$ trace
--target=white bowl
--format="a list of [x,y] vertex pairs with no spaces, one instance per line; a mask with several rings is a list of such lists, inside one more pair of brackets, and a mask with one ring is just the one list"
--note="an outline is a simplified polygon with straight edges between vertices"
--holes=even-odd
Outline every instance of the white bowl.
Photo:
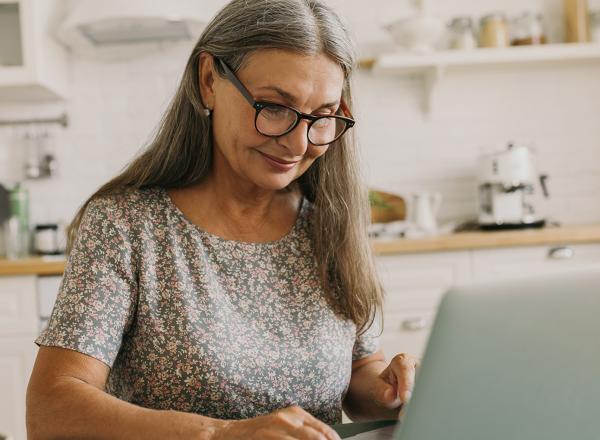
[[396,44],[407,49],[415,52],[424,53],[435,51],[443,36],[446,30],[446,26],[443,20],[433,16],[420,14],[409,18],[402,19],[385,26],[385,29],[390,32]]

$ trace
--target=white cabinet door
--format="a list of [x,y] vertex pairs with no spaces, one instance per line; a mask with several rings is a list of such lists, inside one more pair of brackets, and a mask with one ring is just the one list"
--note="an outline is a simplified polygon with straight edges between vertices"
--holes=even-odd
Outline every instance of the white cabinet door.
[[31,334],[35,333],[38,329],[38,322],[37,299],[36,293],[37,289],[36,276],[17,276],[11,277],[7,276],[5,277],[0,277],[0,336]]
[[473,277],[474,281],[490,281],[538,275],[550,274],[582,268],[591,267],[600,267],[600,244],[582,244],[578,245],[517,247],[480,250],[472,250],[472,257]]
[[31,336],[25,337],[16,337],[0,337],[0,434],[7,435],[15,440],[26,440],[25,415],[25,399],[27,386],[37,351],[36,347]]
[[0,0],[0,37],[3,41],[0,45],[0,101],[40,100],[49,99],[63,99],[66,95],[68,71],[68,64],[66,51],[52,36],[55,19],[64,13],[65,2],[42,0]]
[[36,296],[37,285],[35,276],[19,276],[15,277],[0,277],[0,434],[8,435],[15,440],[26,440],[25,423],[25,399],[26,387],[30,376],[37,350],[33,341],[37,335],[38,329],[37,319],[38,313]]
[[455,252],[399,255],[377,257],[377,265],[386,295],[383,311],[384,327],[381,339],[383,349],[387,359],[398,353],[404,352],[418,356],[422,356],[439,302],[444,292],[453,285],[468,282],[470,278],[470,260],[468,251]]

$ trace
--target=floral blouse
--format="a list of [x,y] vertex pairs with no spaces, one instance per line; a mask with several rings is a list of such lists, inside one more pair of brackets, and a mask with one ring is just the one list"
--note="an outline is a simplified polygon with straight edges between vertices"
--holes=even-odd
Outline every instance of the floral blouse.
[[123,400],[148,408],[193,412],[213,418],[238,419],[254,417],[296,404],[327,424],[341,423],[342,402],[349,386],[352,361],[373,354],[378,348],[375,326],[358,338],[355,323],[334,312],[326,300],[320,283],[310,238],[311,205],[305,198],[293,229],[281,239],[265,243],[251,243],[228,240],[202,230],[183,215],[164,188],[155,187],[92,200],[83,216],[78,236],[69,257],[55,306],[48,326],[35,341],[38,345],[63,347],[88,355],[111,367],[106,386],[107,392]]

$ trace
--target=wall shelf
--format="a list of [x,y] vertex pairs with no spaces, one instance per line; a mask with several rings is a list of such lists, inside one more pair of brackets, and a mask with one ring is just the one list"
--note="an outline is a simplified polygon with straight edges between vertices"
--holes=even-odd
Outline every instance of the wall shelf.
[[383,54],[374,59],[361,61],[359,65],[363,68],[370,68],[374,74],[381,75],[421,76],[423,80],[424,96],[423,108],[425,112],[431,111],[435,89],[442,79],[445,72],[449,69],[463,67],[478,67],[508,65],[531,65],[541,63],[548,63],[563,64],[578,61],[600,61],[600,43],[588,43],[586,44],[552,44],[537,46],[523,46],[504,48],[481,48],[470,50],[451,50],[435,52],[427,54],[418,54],[403,52]]

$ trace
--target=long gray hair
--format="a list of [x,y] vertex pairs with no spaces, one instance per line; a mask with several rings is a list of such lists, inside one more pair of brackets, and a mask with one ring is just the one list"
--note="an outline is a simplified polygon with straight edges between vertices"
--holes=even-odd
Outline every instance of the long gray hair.
[[[162,119],[156,137],[141,154],[130,163],[122,173],[105,184],[81,206],[69,228],[68,253],[74,243],[82,217],[89,202],[96,197],[125,190],[160,186],[165,188],[186,187],[200,182],[209,172],[212,165],[213,147],[210,118],[204,115],[199,86],[199,56],[203,51],[223,60],[236,71],[242,67],[247,56],[254,51],[264,49],[282,49],[304,54],[325,54],[340,65],[345,77],[342,96],[348,106],[352,108],[351,85],[350,79],[355,62],[354,46],[341,20],[331,9],[317,0],[233,0],[218,13],[205,29],[190,55],[179,87]],[[332,305],[357,325],[360,333],[371,325],[382,302],[382,291],[376,275],[367,234],[369,207],[366,188],[361,185],[356,141],[351,131],[337,141],[294,183],[314,205],[313,232],[315,255],[323,286]],[[214,65],[220,75],[220,65]]]

